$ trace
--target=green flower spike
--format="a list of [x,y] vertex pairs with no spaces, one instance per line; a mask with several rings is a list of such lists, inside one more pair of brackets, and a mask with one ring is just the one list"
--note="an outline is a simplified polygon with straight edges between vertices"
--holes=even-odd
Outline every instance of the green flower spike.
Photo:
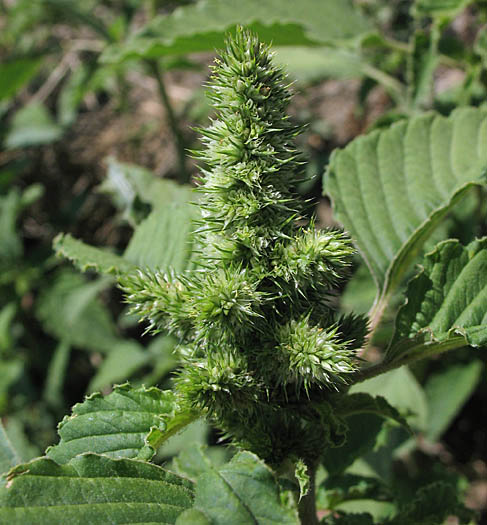
[[295,191],[296,183],[302,179],[301,166],[293,141],[300,130],[285,116],[290,96],[283,71],[273,63],[269,48],[250,33],[239,29],[214,67],[210,96],[218,115],[203,132],[205,149],[199,156],[205,164],[199,185],[201,216],[196,234],[201,248],[199,268],[177,276],[143,273],[125,279],[122,284],[135,312],[149,321],[152,329],[169,331],[180,337],[182,366],[176,381],[177,389],[188,404],[207,413],[234,442],[244,445],[274,464],[292,455],[303,457],[323,448],[324,443],[337,446],[343,439],[343,424],[331,414],[327,398],[347,385],[347,379],[356,369],[356,349],[361,345],[365,332],[364,320],[356,317],[337,318],[329,300],[334,288],[345,275],[354,251],[348,238],[340,232],[298,226],[298,218],[302,223],[302,208]]

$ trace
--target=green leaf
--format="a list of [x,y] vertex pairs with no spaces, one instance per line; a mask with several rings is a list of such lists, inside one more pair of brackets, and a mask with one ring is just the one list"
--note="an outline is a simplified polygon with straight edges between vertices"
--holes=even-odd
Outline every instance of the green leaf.
[[145,216],[139,217],[142,213],[136,208],[140,207],[140,203],[148,204],[154,208],[162,208],[171,203],[185,203],[191,201],[194,197],[194,192],[190,186],[177,184],[173,181],[156,177],[153,173],[146,169],[136,165],[120,162],[113,158],[108,158],[108,169],[106,178],[99,187],[99,191],[110,195],[116,207],[124,211],[124,217],[133,225],[138,224]]
[[487,109],[461,108],[447,118],[433,114],[427,114],[396,123],[386,130],[378,130],[355,140],[344,149],[334,152],[325,177],[326,189],[333,201],[336,216],[355,240],[377,284],[378,294],[371,315],[373,325],[381,315],[391,294],[399,285],[427,238],[445,215],[472,186],[484,184],[487,171]]
[[242,2],[235,0],[200,0],[194,4],[176,9],[171,15],[156,18],[124,44],[108,46],[102,54],[102,61],[115,62],[136,57],[153,58],[170,54],[181,54],[213,50],[223,46],[225,35],[234,30],[236,25],[244,25],[258,34],[263,41],[272,41],[275,46],[284,45],[303,45],[333,43],[339,40],[352,39],[371,31],[373,27],[352,5],[348,0],[325,0],[317,3],[313,0],[301,0],[298,10],[293,0],[268,0],[264,2],[249,0]]
[[37,102],[32,102],[18,111],[17,111],[13,117],[9,131],[5,140],[6,147],[11,149],[48,144],[54,142],[60,138],[63,132],[62,127],[55,123],[44,105]]
[[50,406],[61,407],[63,403],[63,398],[62,391],[68,365],[71,347],[67,341],[60,341],[49,364],[49,366],[45,383],[43,398]]
[[308,83],[315,82],[328,77],[337,78],[352,78],[361,77],[363,74],[362,68],[363,62],[359,54],[346,49],[336,49],[329,47],[289,46],[275,49],[275,61],[283,66],[290,76],[301,82]]
[[473,516],[473,512],[466,509],[460,502],[455,488],[447,483],[441,482],[437,482],[418,490],[413,501],[401,509],[397,516],[386,522],[386,525],[443,525],[446,518],[451,515],[459,517],[462,524],[468,524]]
[[88,392],[93,392],[110,387],[113,383],[126,381],[129,378],[138,370],[151,362],[152,358],[151,354],[135,341],[126,341],[120,340],[105,358],[94,376],[91,380],[87,389]]
[[5,473],[21,461],[6,433],[2,423],[0,422],[0,474]]
[[200,444],[194,444],[194,445],[184,450],[173,459],[173,467],[179,475],[183,475],[189,479],[196,481],[197,478],[204,473],[211,472],[214,467],[211,461],[205,453],[206,446]]
[[348,417],[357,414],[373,414],[385,418],[390,419],[401,425],[410,431],[410,428],[405,418],[399,413],[397,409],[390,405],[388,401],[384,397],[380,396],[374,397],[367,393],[352,393],[342,397],[336,406],[337,413],[343,417]]
[[70,234],[65,234],[61,233],[56,236],[53,241],[53,248],[58,256],[63,257],[71,261],[76,267],[82,271],[93,270],[99,273],[116,275],[133,271],[135,271],[136,266],[118,255],[109,252],[105,250],[88,245],[81,241],[72,237]]
[[330,476],[342,474],[354,461],[374,449],[378,437],[384,423],[384,419],[380,416],[368,414],[359,414],[350,416],[345,420],[348,427],[345,444],[337,448],[329,448],[325,449],[322,459],[322,463]]
[[192,234],[194,227],[192,220],[197,210],[189,203],[170,204],[162,208],[154,210],[136,229],[125,252],[124,257],[141,268],[149,268],[153,270],[172,270],[178,273],[183,271],[191,266],[191,258],[194,248],[194,242]]
[[28,83],[37,72],[42,62],[41,57],[25,57],[12,60],[3,60],[0,66],[0,101],[7,99],[17,94],[18,91],[27,83]]
[[[297,525],[299,521],[296,512],[284,506],[280,501],[277,481],[272,471],[256,456],[249,452],[240,452],[227,464],[220,469],[202,474],[197,480],[194,508],[206,516],[212,525],[272,525]],[[186,516],[177,521],[178,525],[185,525],[191,523]]]
[[150,458],[161,443],[183,427],[182,423],[188,419],[188,414],[182,412],[175,394],[170,391],[162,391],[154,387],[147,389],[143,387],[135,389],[127,384],[115,386],[113,392],[104,398],[101,394],[92,394],[81,403],[73,407],[71,416],[66,416],[57,428],[61,439],[58,445],[48,448],[47,455],[59,463],[65,463],[80,454],[87,452],[103,453],[111,457],[135,457]]
[[99,525],[137,523],[148,523],[174,524],[179,514],[192,505],[192,483],[157,466],[144,462],[126,459],[115,460],[108,457],[89,454],[75,458],[65,465],[59,465],[49,458],[41,458],[16,467],[8,474],[6,487],[0,490],[0,523],[50,525],[63,523]]
[[44,329],[59,340],[67,340],[71,344],[83,349],[89,349],[107,353],[111,351],[122,340],[117,337],[115,325],[108,311],[96,298],[99,292],[107,287],[108,282],[104,280],[88,282],[81,276],[71,271],[64,270],[57,277],[52,285],[44,291],[37,301],[36,315],[42,323]]
[[481,376],[484,366],[480,361],[474,361],[467,363],[457,363],[429,377],[424,388],[428,404],[429,417],[425,436],[432,441],[436,441],[448,427],[475,389]]
[[346,473],[340,476],[328,477],[319,488],[326,490],[326,497],[328,504],[328,508],[333,509],[344,502],[358,500],[370,499],[378,501],[393,501],[393,491],[383,482],[377,478]]
[[410,281],[407,292],[407,301],[398,312],[394,338],[386,354],[386,361],[394,361],[400,358],[416,354],[420,356],[466,346],[481,347],[487,345],[487,238],[475,241],[465,247],[456,240],[450,240],[440,243],[435,250],[426,256],[423,263],[423,268],[417,276]]
[[424,392],[412,373],[406,366],[380,375],[351,387],[350,393],[364,392],[373,395],[379,395],[384,397],[390,405],[394,407],[402,414],[413,414],[409,419],[411,426],[418,429],[425,429],[429,417],[428,412],[427,401]]

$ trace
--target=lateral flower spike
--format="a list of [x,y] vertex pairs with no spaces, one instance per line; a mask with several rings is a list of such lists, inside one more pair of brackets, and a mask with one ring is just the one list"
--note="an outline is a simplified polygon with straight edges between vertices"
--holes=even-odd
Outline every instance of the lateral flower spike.
[[190,407],[204,411],[236,443],[249,448],[274,465],[289,456],[307,457],[326,443],[333,445],[333,436],[341,440],[343,433],[339,418],[328,417],[327,398],[347,385],[348,376],[357,369],[356,349],[362,344],[366,329],[364,319],[354,316],[339,318],[331,307],[330,294],[347,272],[354,250],[348,237],[335,230],[316,230],[313,223],[303,226],[302,206],[294,189],[302,177],[302,164],[293,142],[300,129],[292,124],[286,112],[291,97],[284,71],[273,63],[270,48],[246,30],[239,28],[213,67],[210,97],[217,114],[210,126],[202,131],[205,150],[197,155],[204,163],[199,187],[201,216],[196,233],[201,248],[199,268],[179,275],[142,273],[122,279],[121,284],[134,311],[149,322],[152,329],[174,333],[180,340],[181,367],[175,385]]

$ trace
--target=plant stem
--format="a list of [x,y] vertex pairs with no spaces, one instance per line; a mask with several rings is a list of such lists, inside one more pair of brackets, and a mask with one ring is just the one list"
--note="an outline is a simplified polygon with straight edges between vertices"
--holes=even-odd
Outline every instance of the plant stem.
[[355,384],[377,376],[389,371],[412,363],[423,359],[441,354],[447,351],[457,349],[466,346],[465,337],[461,335],[457,335],[445,341],[437,343],[422,343],[414,345],[407,349],[401,357],[387,361],[383,361],[375,365],[360,370],[354,374],[352,383]]
[[298,504],[299,517],[302,525],[318,525],[319,523],[317,515],[316,502],[315,481],[316,483],[316,471],[317,467],[316,462],[307,461],[308,473],[310,480],[310,484],[308,493],[302,497]]
[[189,182],[189,174],[186,168],[186,162],[185,143],[178,124],[174,111],[167,93],[159,63],[155,60],[149,60],[148,65],[151,72],[157,83],[159,94],[163,105],[165,109],[169,126],[173,136],[176,148],[178,161],[179,175],[179,179],[181,183],[185,183]]

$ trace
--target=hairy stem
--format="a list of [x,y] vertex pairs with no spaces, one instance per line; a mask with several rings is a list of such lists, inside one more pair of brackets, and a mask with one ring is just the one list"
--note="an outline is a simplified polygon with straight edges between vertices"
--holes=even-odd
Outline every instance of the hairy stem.
[[310,484],[308,492],[305,496],[303,496],[299,502],[298,507],[299,516],[300,520],[303,525],[318,525],[319,523],[317,515],[316,502],[316,491],[315,491],[317,463],[315,462],[307,462],[308,472],[310,480]]
[[178,161],[179,179],[181,183],[185,183],[189,181],[189,174],[186,168],[186,163],[185,142],[181,132],[172,106],[166,89],[161,68],[156,60],[149,60],[148,65],[151,72],[157,83],[159,94],[166,112],[168,123],[172,133],[175,143]]

